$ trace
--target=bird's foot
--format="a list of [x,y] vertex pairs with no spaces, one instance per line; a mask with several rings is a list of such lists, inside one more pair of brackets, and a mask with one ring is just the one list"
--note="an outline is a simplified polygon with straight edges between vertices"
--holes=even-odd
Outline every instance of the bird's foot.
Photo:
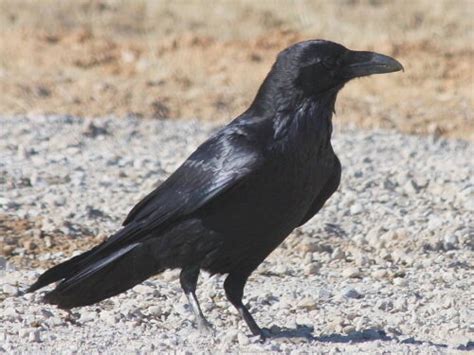
[[215,331],[213,328],[211,323],[209,322],[204,318],[198,318],[196,321],[197,328],[201,334],[206,335],[211,335],[211,336],[215,335]]
[[259,328],[257,332],[253,332],[253,335],[259,337],[258,341],[263,344],[267,339],[271,337],[271,330],[267,328]]

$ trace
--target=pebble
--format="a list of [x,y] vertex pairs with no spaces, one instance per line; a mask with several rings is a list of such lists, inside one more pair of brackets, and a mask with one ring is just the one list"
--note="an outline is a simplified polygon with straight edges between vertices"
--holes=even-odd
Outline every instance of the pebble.
[[334,249],[331,255],[331,259],[334,260],[340,260],[345,258],[345,253],[338,247]]
[[363,295],[358,291],[354,288],[350,287],[345,287],[341,292],[341,296],[352,299],[358,299],[363,298]]
[[149,286],[144,285],[140,284],[136,286],[132,289],[136,292],[145,295],[150,295],[154,294],[155,290],[155,289]]
[[393,283],[394,285],[403,287],[408,285],[408,282],[403,278],[397,277],[393,279]]
[[443,239],[443,246],[445,250],[453,250],[458,248],[459,241],[457,236],[452,234],[447,234],[449,235],[445,235]]
[[32,330],[34,331],[30,331],[28,335],[28,340],[31,342],[39,342],[41,341],[40,332],[39,330]]
[[8,284],[4,284],[2,288],[3,292],[4,293],[11,296],[16,296],[18,293],[18,288],[12,285]]
[[308,310],[313,310],[317,309],[317,302],[312,298],[310,297],[306,297],[304,298],[298,302],[298,307],[301,308]]
[[362,277],[362,274],[359,268],[355,267],[347,267],[349,268],[345,268],[342,273],[342,276],[346,278],[358,278]]
[[313,263],[306,265],[304,271],[306,275],[315,275],[319,273],[321,266],[319,263],[313,262],[315,263]]
[[0,271],[5,270],[7,267],[7,259],[5,257],[1,256],[0,257]]
[[381,270],[376,270],[371,273],[371,276],[376,279],[384,279],[388,278],[389,274],[386,270],[380,269]]
[[237,340],[238,338],[239,345],[244,346],[248,345],[250,342],[249,338],[243,333],[241,332],[240,331],[237,335]]
[[85,310],[87,311],[82,311],[80,317],[80,321],[86,323],[86,322],[90,322],[95,320],[99,317],[98,316],[96,312],[89,311]]
[[361,213],[363,210],[362,204],[356,203],[350,207],[350,212],[353,216],[354,215]]

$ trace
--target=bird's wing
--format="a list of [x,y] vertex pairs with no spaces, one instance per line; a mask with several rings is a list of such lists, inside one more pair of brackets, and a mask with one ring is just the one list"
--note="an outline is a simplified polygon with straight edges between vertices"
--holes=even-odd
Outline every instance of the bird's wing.
[[[184,217],[197,210],[218,195],[223,193],[245,179],[248,175],[257,170],[263,162],[262,155],[244,132],[235,127],[229,126],[204,143],[162,184],[147,196],[132,209],[124,222],[124,227],[102,243],[90,250],[67,261],[45,272],[29,290],[31,292],[53,282],[63,279],[69,279],[67,283],[62,282],[63,288],[71,286],[70,293],[74,293],[73,285],[80,285],[79,281],[83,277],[95,275],[102,270],[109,270],[105,267],[115,260],[131,253],[146,239],[158,235],[161,230],[178,219]],[[149,270],[148,266],[140,271],[147,275]],[[113,281],[113,277],[106,280]]]
[[165,223],[171,222],[175,218],[192,213],[218,195],[223,193],[242,180],[261,165],[263,160],[262,156],[246,135],[240,130],[227,128],[205,142],[161,185],[147,196],[132,209],[125,220],[124,225],[134,222],[143,223],[143,227],[153,229]]

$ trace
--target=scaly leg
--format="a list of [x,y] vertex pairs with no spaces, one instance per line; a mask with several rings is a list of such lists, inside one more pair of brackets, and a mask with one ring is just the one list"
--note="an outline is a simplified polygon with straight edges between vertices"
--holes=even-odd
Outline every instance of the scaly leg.
[[181,286],[184,291],[193,312],[195,316],[197,327],[201,332],[212,333],[212,328],[211,324],[207,321],[203,314],[198,301],[195,293],[196,289],[197,282],[199,274],[199,267],[191,267],[189,268],[183,268],[180,274],[180,280]]
[[250,329],[253,335],[257,336],[258,335],[264,340],[266,336],[262,330],[258,325],[248,310],[242,302],[243,295],[243,291],[244,287],[249,275],[248,273],[230,273],[226,279],[224,283],[224,287],[226,295],[228,299],[238,311],[241,316],[244,320]]

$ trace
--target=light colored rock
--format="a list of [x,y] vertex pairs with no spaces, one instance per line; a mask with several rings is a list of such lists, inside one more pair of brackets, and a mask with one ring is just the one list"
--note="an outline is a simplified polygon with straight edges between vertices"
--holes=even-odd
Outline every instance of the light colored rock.
[[241,332],[240,331],[237,335],[237,337],[239,345],[244,346],[248,345],[250,342],[249,338],[244,334]]
[[313,263],[306,265],[304,269],[304,273],[307,275],[315,275],[319,273],[321,266],[322,265],[316,262],[313,262]]
[[18,288],[12,285],[8,284],[4,284],[2,288],[3,292],[4,293],[10,296],[16,296],[18,293]]
[[338,247],[334,249],[331,255],[331,259],[334,260],[340,260],[345,258],[345,253]]
[[29,342],[41,342],[40,331],[41,330],[33,330],[29,332],[28,338]]
[[317,309],[317,302],[312,298],[310,297],[306,297],[304,298],[298,302],[298,307],[301,308],[308,310],[313,310]]
[[146,285],[140,284],[133,288],[134,291],[143,295],[150,295],[154,294],[155,290],[151,287]]
[[408,285],[407,281],[403,278],[397,277],[393,279],[393,283],[394,285],[403,287]]
[[359,268],[355,267],[347,267],[349,268],[345,268],[342,273],[342,276],[346,278],[358,278],[362,277],[362,274]]
[[353,216],[354,215],[361,213],[364,210],[362,205],[358,203],[354,203],[350,208],[350,212]]

